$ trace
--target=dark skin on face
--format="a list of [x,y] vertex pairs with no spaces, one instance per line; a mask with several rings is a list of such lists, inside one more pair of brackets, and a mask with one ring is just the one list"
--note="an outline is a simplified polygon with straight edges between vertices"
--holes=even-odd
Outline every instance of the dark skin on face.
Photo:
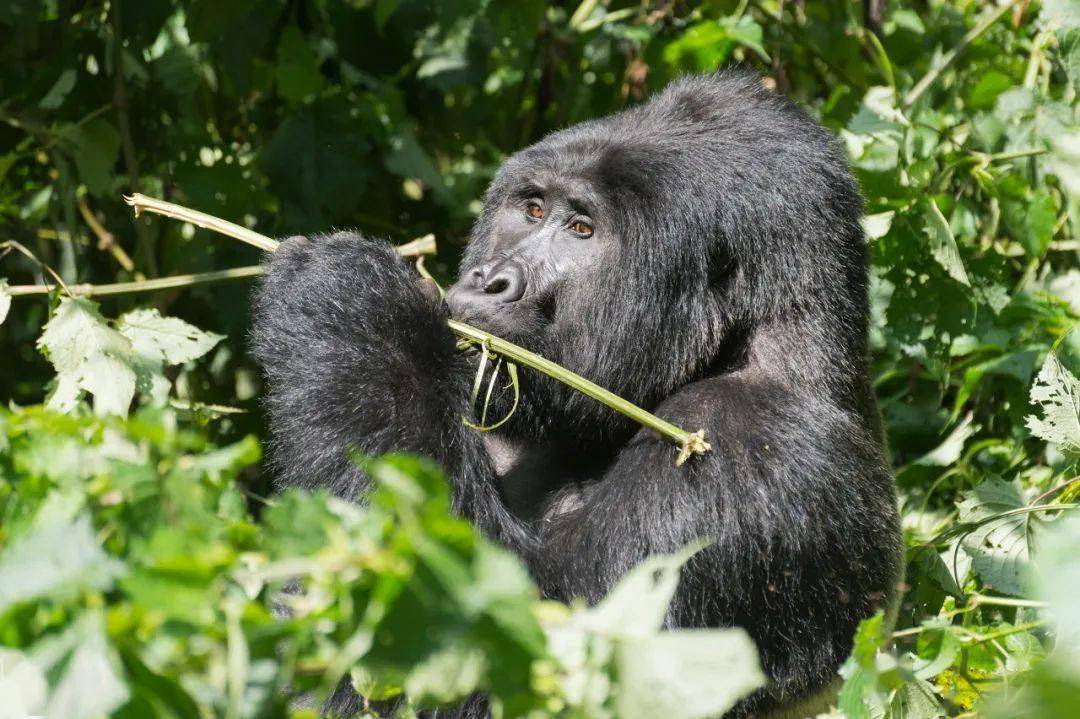
[[505,200],[496,218],[494,238],[488,258],[479,266],[464,274],[449,290],[446,297],[452,316],[498,334],[514,330],[517,335],[525,325],[536,329],[553,321],[558,287],[567,282],[581,282],[594,275],[603,255],[616,244],[605,229],[600,199],[588,182],[582,179],[548,176],[523,184]]

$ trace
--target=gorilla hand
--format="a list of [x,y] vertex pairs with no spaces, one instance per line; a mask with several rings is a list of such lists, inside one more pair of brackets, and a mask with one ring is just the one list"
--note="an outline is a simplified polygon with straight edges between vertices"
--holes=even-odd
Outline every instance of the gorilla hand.
[[345,455],[351,446],[368,455],[403,450],[428,455],[450,470],[455,465],[447,445],[460,433],[460,416],[467,408],[469,369],[457,355],[443,306],[426,292],[418,276],[388,243],[372,240],[355,233],[341,232],[326,236],[286,239],[269,261],[268,273],[253,297],[253,348],[270,384],[268,404],[273,442],[271,452],[281,483],[326,486],[342,496],[357,498],[366,482]]

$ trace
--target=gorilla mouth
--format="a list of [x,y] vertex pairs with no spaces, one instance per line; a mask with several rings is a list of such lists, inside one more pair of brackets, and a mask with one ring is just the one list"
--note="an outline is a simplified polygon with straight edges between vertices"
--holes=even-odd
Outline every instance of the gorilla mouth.
[[452,318],[488,332],[506,340],[525,347],[536,344],[537,335],[545,330],[554,321],[556,302],[553,292],[540,296],[536,296],[508,304],[480,309],[475,307],[468,311],[451,313]]

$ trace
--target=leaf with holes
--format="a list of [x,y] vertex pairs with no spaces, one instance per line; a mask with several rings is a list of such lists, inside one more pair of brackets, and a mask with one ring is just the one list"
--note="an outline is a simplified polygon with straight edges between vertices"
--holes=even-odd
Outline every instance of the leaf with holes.
[[1080,451],[1080,382],[1069,370],[1064,367],[1054,353],[1049,353],[1029,393],[1031,403],[1041,408],[1043,413],[1042,419],[1032,414],[1026,417],[1027,428],[1037,437],[1058,446],[1063,451],[1075,453]]

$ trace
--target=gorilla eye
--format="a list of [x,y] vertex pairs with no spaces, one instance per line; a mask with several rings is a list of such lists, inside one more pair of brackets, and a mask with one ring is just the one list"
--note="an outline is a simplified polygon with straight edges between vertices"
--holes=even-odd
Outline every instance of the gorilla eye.
[[570,227],[571,230],[583,238],[587,239],[593,235],[593,227],[589,224],[583,221],[577,220]]
[[534,202],[529,202],[526,208],[526,214],[534,219],[542,219],[544,215],[544,212],[540,205]]

